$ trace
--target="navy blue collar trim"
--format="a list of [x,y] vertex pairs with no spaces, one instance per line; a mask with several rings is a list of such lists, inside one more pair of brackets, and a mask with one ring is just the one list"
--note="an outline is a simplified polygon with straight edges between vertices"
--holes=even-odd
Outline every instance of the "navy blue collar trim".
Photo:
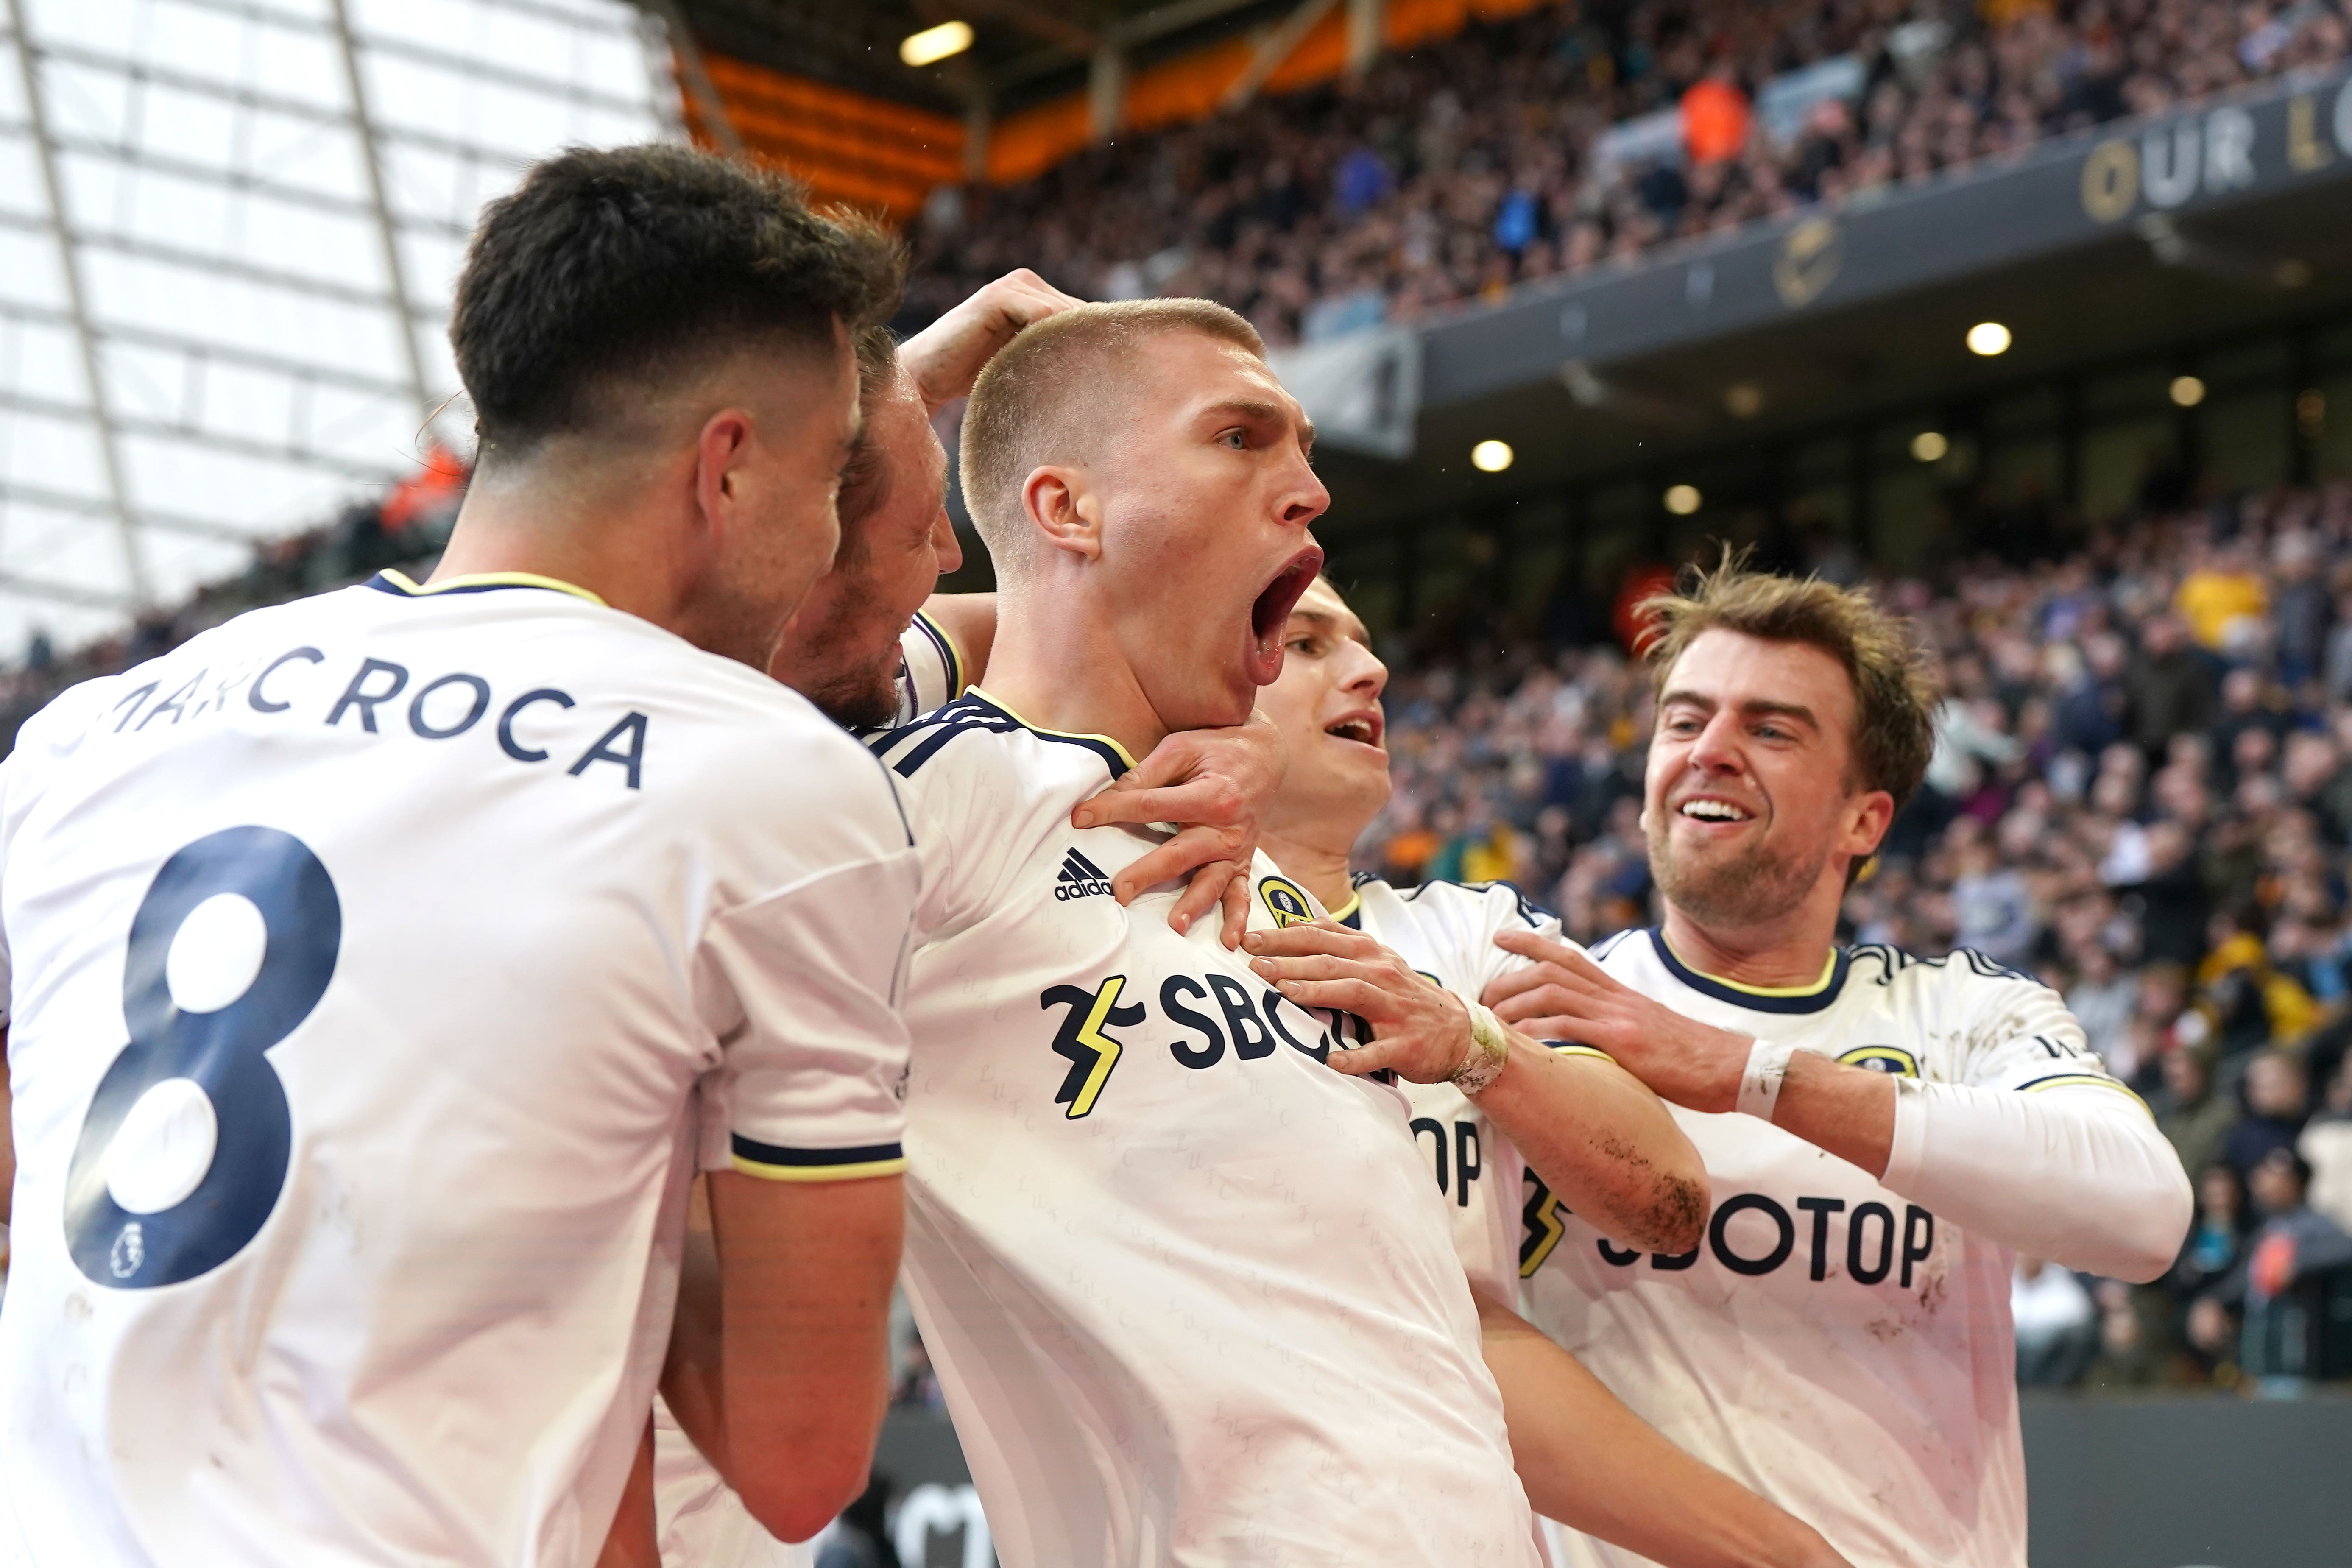
[[1104,763],[1111,779],[1116,780],[1129,772],[1129,763],[1118,748],[1107,741],[1089,736],[1043,730],[1028,724],[1014,714],[973,689],[950,705],[954,709],[992,716],[1003,721],[1007,727],[1021,730],[1042,740],[1077,746],[1093,753]]
[[1681,983],[1702,994],[1747,1010],[1769,1014],[1798,1015],[1819,1013],[1832,1005],[1841,993],[1850,970],[1850,955],[1844,949],[1834,949],[1830,978],[1818,992],[1795,995],[1761,994],[1723,983],[1688,967],[1673,953],[1659,927],[1646,931],[1659,961]]

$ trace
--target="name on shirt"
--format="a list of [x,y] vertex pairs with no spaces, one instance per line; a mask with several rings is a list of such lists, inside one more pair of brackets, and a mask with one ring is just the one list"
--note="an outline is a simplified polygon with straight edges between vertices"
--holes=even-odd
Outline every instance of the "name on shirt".
[[[215,675],[201,668],[166,690],[161,678],[127,691],[100,719],[115,733],[139,733],[162,721],[174,726],[188,719],[223,713],[240,701],[251,712],[319,723],[356,735],[408,735],[425,742],[494,739],[498,751],[517,763],[541,764],[556,759],[556,750],[532,744],[520,733],[578,706],[576,698],[561,689],[539,686],[508,697],[495,692],[488,679],[461,669],[419,681],[407,665],[362,655],[331,701],[320,703],[320,695],[331,685],[294,679],[300,668],[326,666],[329,656],[315,647],[302,645],[264,661],[250,661]],[[562,771],[581,778],[601,763],[617,769],[628,790],[640,790],[649,728],[648,715],[633,710],[598,734]]]

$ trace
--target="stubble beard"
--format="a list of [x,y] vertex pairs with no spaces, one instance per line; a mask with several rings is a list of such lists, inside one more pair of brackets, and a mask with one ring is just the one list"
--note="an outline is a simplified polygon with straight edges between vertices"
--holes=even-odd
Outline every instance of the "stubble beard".
[[1646,834],[1652,874],[1666,900],[1704,927],[1748,929],[1777,921],[1800,906],[1817,885],[1831,856],[1825,848],[1808,863],[1775,850],[1763,837],[1733,855],[1699,863],[1678,857],[1671,841],[1671,822],[1650,827]]
[[845,672],[803,692],[826,716],[844,728],[855,731],[876,729],[895,723],[900,715],[895,661],[890,669],[866,669]]

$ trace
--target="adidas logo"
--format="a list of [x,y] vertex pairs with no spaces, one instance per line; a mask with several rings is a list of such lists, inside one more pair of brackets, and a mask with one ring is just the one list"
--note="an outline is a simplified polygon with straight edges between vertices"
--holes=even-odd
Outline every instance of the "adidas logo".
[[1111,895],[1113,890],[1106,875],[1100,868],[1073,847],[1066,854],[1054,889],[1054,896],[1059,902],[1097,895]]

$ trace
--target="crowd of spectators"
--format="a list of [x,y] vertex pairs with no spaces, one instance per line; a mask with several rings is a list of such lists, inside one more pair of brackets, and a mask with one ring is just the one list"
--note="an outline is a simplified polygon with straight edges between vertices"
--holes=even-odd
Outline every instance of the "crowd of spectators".
[[[2108,1384],[2352,1374],[2352,485],[2232,499],[2105,530],[2066,560],[2019,566],[1977,560],[1941,587],[1913,579],[1874,584],[1937,653],[1948,683],[1928,778],[1845,906],[1846,938],[1932,954],[1966,945],[2062,990],[2105,1063],[2149,1102],[2197,1184],[2201,1218],[2171,1277],[2140,1291],[2030,1264],[2017,1289],[2030,1378]],[[1359,855],[1394,880],[1508,879],[1560,913],[1570,935],[1588,941],[1654,920],[1653,891],[1638,816],[1651,692],[1618,645],[1552,652],[1533,644],[1475,646],[1402,673],[1387,700],[1397,794]]]
[[204,585],[184,603],[147,610],[123,633],[62,653],[45,630],[33,632],[21,662],[0,670],[0,755],[12,746],[20,725],[67,687],[144,662],[246,610],[346,585],[388,567],[409,566],[435,556],[447,540],[469,474],[464,462],[436,445],[417,470],[373,497],[352,501],[331,522],[259,547],[247,571],[235,577]]
[[1361,82],[1266,99],[1191,125],[1117,140],[1013,188],[941,186],[923,211],[910,316],[928,320],[1004,269],[1028,265],[1083,298],[1205,295],[1241,310],[1276,344],[1311,340],[1506,291],[1517,282],[1632,259],[1654,246],[2016,153],[2041,138],[2221,91],[2261,78],[2336,64],[2348,53],[2344,0],[1834,0],[1728,4],[1687,0],[1566,0],[1509,23],[1473,26],[1453,40],[1380,60]]

